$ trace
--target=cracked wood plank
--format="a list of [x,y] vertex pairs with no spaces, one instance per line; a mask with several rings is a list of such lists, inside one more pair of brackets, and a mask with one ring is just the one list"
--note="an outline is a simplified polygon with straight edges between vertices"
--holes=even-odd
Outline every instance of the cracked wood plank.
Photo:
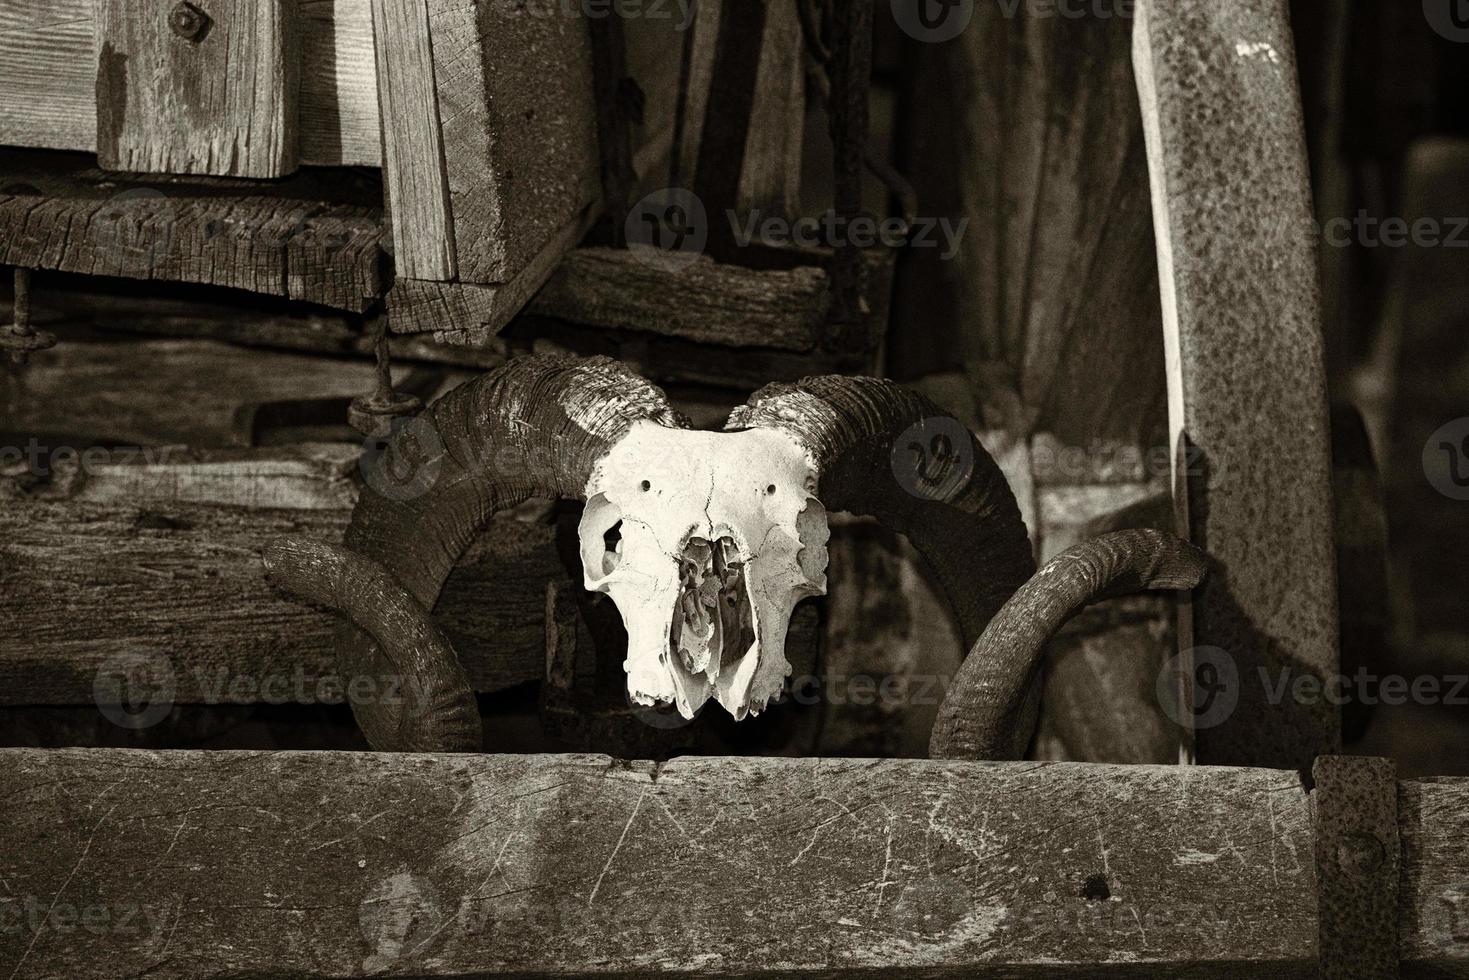
[[[97,148],[97,59],[95,38],[96,5],[90,0],[9,0],[0,7],[0,90],[8,95],[0,106],[0,145],[94,152]],[[298,0],[301,53],[299,152],[302,164],[321,166],[379,166],[381,152],[370,10],[361,0]]]
[[210,0],[205,13],[196,8],[195,32],[184,37],[172,19],[181,10],[169,0],[96,0],[95,31],[97,155],[100,167],[110,171],[199,174],[276,179],[297,169],[301,52],[296,0]]
[[224,286],[314,303],[361,313],[386,291],[381,275],[381,191],[376,180],[334,172],[306,172],[268,185],[236,178],[121,176],[101,171],[83,155],[19,150],[0,150],[0,168],[8,178],[0,197],[0,264],[94,275]]
[[831,976],[848,969],[899,970],[927,977],[1064,975],[1281,977],[1314,975],[1316,928],[1308,805],[1295,773],[1255,770],[813,759],[683,758],[661,765],[596,756],[0,750],[0,793],[16,814],[0,828],[0,914],[20,927],[0,932],[0,972],[22,976],[148,973],[152,977],[615,975]]
[[1286,0],[1142,0],[1134,26],[1134,54],[1152,186],[1169,387],[1170,443],[1176,454],[1190,452],[1188,473],[1174,472],[1175,495],[1191,539],[1210,553],[1215,568],[1194,595],[1181,643],[1225,649],[1237,668],[1238,706],[1224,723],[1196,732],[1197,751],[1202,762],[1300,767],[1340,747],[1340,713],[1324,699],[1313,706],[1279,702],[1267,690],[1281,675],[1331,677],[1340,671],[1327,407],[1319,303],[1317,248],[1292,38]]

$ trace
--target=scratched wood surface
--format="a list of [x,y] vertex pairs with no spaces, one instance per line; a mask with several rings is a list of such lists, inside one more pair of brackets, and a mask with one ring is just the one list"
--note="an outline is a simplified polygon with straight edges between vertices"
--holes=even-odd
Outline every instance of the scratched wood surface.
[[1401,782],[1398,791],[1398,812],[1401,843],[1405,857],[1400,883],[1399,951],[1405,976],[1469,977],[1469,779],[1442,777]]
[[338,171],[310,171],[270,184],[231,178],[153,176],[124,179],[100,169],[85,155],[19,150],[0,151],[0,166],[7,178],[0,196],[0,264],[106,276],[224,286],[362,312],[383,293],[381,189],[376,179]]
[[[96,5],[90,0],[9,0],[0,6],[0,90],[8,95],[0,104],[0,145],[96,152]],[[328,166],[379,165],[381,152],[370,11],[365,0],[299,0],[301,51],[299,154],[302,164]]]
[[21,928],[0,931],[0,969],[13,976],[304,977],[616,974],[823,976],[864,968],[917,976],[1033,976],[1045,969],[1077,976],[1313,976],[1315,920],[1308,803],[1294,773],[1249,770],[811,759],[684,758],[664,764],[620,763],[603,756],[463,756],[20,749],[0,752],[0,792],[15,816],[0,825],[0,909]]

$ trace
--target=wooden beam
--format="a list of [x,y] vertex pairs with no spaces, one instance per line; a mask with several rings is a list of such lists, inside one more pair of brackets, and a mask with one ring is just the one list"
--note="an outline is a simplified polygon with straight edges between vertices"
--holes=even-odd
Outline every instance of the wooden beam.
[[[806,352],[824,345],[830,294],[829,275],[820,263],[826,255],[810,255],[808,264],[792,263],[786,268],[757,268],[719,263],[705,256],[676,271],[646,265],[634,251],[588,247],[569,251],[525,308],[525,314],[578,324],[680,338],[702,344]],[[500,331],[509,307],[494,288],[459,283],[427,284],[398,281],[388,296],[392,328],[398,333],[433,332],[447,341],[480,346]],[[874,253],[865,256],[868,317],[861,341],[841,351],[861,358],[876,350],[884,333],[893,255]]]
[[[0,90],[8,94],[0,105],[0,145],[96,152],[96,5],[90,0],[9,0],[0,7]],[[381,152],[370,9],[362,0],[298,0],[301,57],[299,155],[302,164],[325,166],[379,166]]]
[[440,106],[436,88],[428,6],[424,0],[371,0],[383,141],[384,191],[391,210],[395,270],[406,277],[426,279],[452,279],[457,276],[455,227],[450,205],[445,147],[440,127]]
[[113,171],[271,178],[292,174],[298,163],[300,43],[296,0],[211,0],[208,9],[161,0],[98,0],[96,22],[97,153],[100,167]]
[[1090,976],[1205,977],[1314,977],[1316,928],[1308,799],[1294,773],[1254,770],[774,758],[681,758],[661,765],[596,756],[424,755],[420,754],[0,750],[0,793],[13,813],[0,827],[0,911],[7,924],[0,962],[5,974],[307,977],[555,975],[834,976],[858,970],[940,977]]
[[114,336],[99,340],[79,338],[63,328],[60,345],[34,358],[23,377],[23,394],[13,400],[0,427],[7,441],[37,437],[45,445],[68,444],[80,450],[92,445],[250,447],[256,435],[256,414],[261,406],[312,400],[349,399],[371,389],[375,373],[370,361],[325,358],[239,347],[208,340],[139,340]]
[[1398,816],[1402,855],[1402,873],[1399,883],[1399,951],[1405,976],[1469,977],[1469,778],[1442,778],[1400,782],[1398,796]]
[[84,155],[0,149],[0,173],[4,174],[6,192],[0,194],[0,264],[96,275],[225,286],[363,313],[385,290],[381,272],[381,190],[376,180],[330,171],[310,171],[270,184],[231,178],[121,177],[101,171]]
[[1225,649],[1236,668],[1239,702],[1227,720],[1196,735],[1202,762],[1302,767],[1341,744],[1338,711],[1324,699],[1309,705],[1272,701],[1266,689],[1284,673],[1329,678],[1340,671],[1327,408],[1319,310],[1317,253],[1292,38],[1285,0],[1141,0],[1135,24],[1134,53],[1150,166],[1168,369],[1171,442],[1176,451],[1199,453],[1173,480],[1193,540],[1208,550],[1216,566],[1194,598],[1181,642]]
[[[7,704],[88,704],[97,670],[112,657],[123,654],[166,659],[175,680],[174,701],[180,704],[259,699],[267,684],[290,684],[288,700],[313,700],[317,678],[332,676],[331,653],[339,618],[280,595],[265,580],[259,560],[264,545],[275,536],[296,534],[339,541],[356,498],[356,446],[209,453],[154,448],[88,465],[85,479],[71,483],[58,471],[51,483],[24,490],[5,481],[6,501],[0,516],[0,587],[5,595],[0,631],[27,639],[0,652],[0,702]],[[541,677],[544,667],[546,583],[570,579],[556,552],[553,528],[506,518],[496,520],[446,586],[438,611],[478,690],[495,691]]]

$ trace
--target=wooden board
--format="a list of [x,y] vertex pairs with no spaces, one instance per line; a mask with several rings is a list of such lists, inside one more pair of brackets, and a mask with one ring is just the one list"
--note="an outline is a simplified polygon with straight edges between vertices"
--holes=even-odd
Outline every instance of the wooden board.
[[[528,316],[692,341],[726,348],[743,347],[806,352],[825,345],[831,282],[817,255],[809,264],[793,264],[786,268],[755,268],[719,263],[703,256],[678,271],[647,264],[635,251],[588,247],[570,250],[524,309]],[[399,333],[435,332],[442,340],[475,346],[488,342],[503,327],[505,307],[495,289],[464,284],[436,284],[398,281],[388,296],[392,329]],[[885,332],[892,255],[868,255],[867,287],[870,316],[864,338],[841,353],[861,358],[875,352]]]
[[450,206],[445,151],[440,128],[440,109],[436,92],[428,10],[425,0],[371,0],[382,128],[384,192],[391,209],[393,252],[396,272],[409,278],[452,279],[457,275],[455,232]]
[[[0,826],[0,911],[29,924],[0,934],[0,970],[19,976],[137,974],[159,977],[287,977],[562,975],[832,976],[858,969],[935,977],[1096,976],[1314,977],[1316,929],[1308,801],[1294,773],[1250,770],[814,759],[682,758],[662,765],[596,756],[473,756],[21,749],[0,751],[0,792],[14,814]],[[82,928],[82,910],[107,909],[111,929]]]
[[1399,944],[1404,976],[1469,977],[1469,778],[1443,778],[1406,781],[1399,785],[1398,802],[1399,831],[1404,858],[1400,885]]
[[1145,149],[1130,56],[1130,16],[1057,16],[1055,5],[977,3],[971,24],[949,44],[914,44],[894,142],[898,168],[922,189],[921,215],[962,224],[950,255],[938,230],[926,234],[928,247],[909,247],[899,274],[889,363],[900,376],[966,369],[978,398],[1004,384],[1017,394],[1014,411],[988,420],[1009,429],[1013,438],[1049,433],[1067,446],[1089,446],[1095,439],[1144,446],[1166,429],[1166,391]]
[[381,188],[375,179],[336,171],[309,171],[268,185],[235,178],[140,177],[126,180],[100,170],[84,155],[18,150],[0,150],[0,172],[5,174],[4,192],[0,192],[0,264],[96,275],[228,286],[362,313],[385,291],[381,267]]
[[[256,434],[256,417],[261,407],[317,399],[338,399],[345,423],[345,401],[371,389],[376,374],[371,363],[361,359],[341,360],[246,348],[205,340],[137,340],[115,336],[104,340],[82,340],[63,327],[62,342],[55,348],[36,356],[25,371],[13,377],[0,376],[1,405],[0,430],[23,450],[25,438],[36,436],[45,445],[69,444],[80,450],[94,444],[133,447],[188,444],[218,448],[250,446]],[[401,383],[406,372],[395,373]]]
[[1174,486],[1193,540],[1209,552],[1216,566],[1196,594],[1181,642],[1227,650],[1237,678],[1238,705],[1224,722],[1198,732],[1198,757],[1204,762],[1302,767],[1340,745],[1340,718],[1327,698],[1304,705],[1270,695],[1281,676],[1331,678],[1340,671],[1327,409],[1318,290],[1317,242],[1312,221],[1304,136],[1287,4],[1282,0],[1143,0],[1135,25],[1135,61],[1149,154],[1169,383],[1170,446],[1196,451],[1187,469],[1175,468]]
[[[113,171],[271,178],[292,174],[298,164],[298,103],[300,75],[300,38],[295,0],[211,0],[204,8],[178,5],[174,0],[98,0],[96,10],[97,104],[97,149],[99,166]],[[182,31],[180,17],[192,26]]]
[[[0,632],[27,640],[0,648],[0,701],[6,704],[88,704],[99,667],[118,655],[162,659],[173,673],[177,704],[258,700],[267,683],[287,685],[288,700],[313,700],[317,678],[330,675],[337,616],[296,603],[267,584],[259,559],[264,545],[275,536],[297,534],[339,541],[356,497],[356,446],[247,451],[225,456],[192,453],[180,447],[110,456],[78,486],[44,486],[26,493],[7,485],[0,518],[0,592],[5,595]],[[450,578],[439,605],[440,615],[478,690],[496,691],[543,675],[546,582],[570,578],[558,557],[552,528],[508,519],[497,520]]]
[[[8,94],[0,105],[0,145],[96,152],[96,83],[95,4],[90,0],[9,0],[0,7],[0,90]],[[328,166],[378,166],[381,155],[370,9],[363,0],[298,0],[301,55],[299,153],[302,164]]]

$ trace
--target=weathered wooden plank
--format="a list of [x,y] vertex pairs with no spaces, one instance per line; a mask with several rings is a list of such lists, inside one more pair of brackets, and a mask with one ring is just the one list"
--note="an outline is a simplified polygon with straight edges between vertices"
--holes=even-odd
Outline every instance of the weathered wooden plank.
[[[759,270],[717,263],[705,256],[673,274],[641,260],[634,251],[594,248],[573,250],[528,307],[528,312],[575,322],[674,336],[727,346],[753,346],[808,351],[819,342],[829,299],[828,277],[820,267],[808,266],[787,270]],[[677,281],[677,293],[667,291]]]
[[428,5],[424,0],[371,0],[377,65],[377,82],[382,123],[384,190],[391,209],[395,268],[403,276],[425,279],[454,279],[457,274],[454,219],[451,212],[445,148],[440,128],[440,107],[436,90]]
[[[0,702],[7,704],[88,704],[99,668],[121,655],[166,663],[173,677],[175,703],[250,703],[283,686],[285,700],[313,701],[322,689],[340,694],[340,686],[317,687],[318,679],[332,676],[331,655],[338,618],[283,597],[266,582],[259,562],[263,546],[275,536],[292,534],[339,540],[355,500],[355,456],[347,446],[303,456],[299,451],[263,450],[197,463],[187,450],[151,452],[152,461],[92,465],[80,486],[50,485],[28,492],[8,488],[0,520],[0,591],[6,598],[0,617],[0,634],[26,641],[0,645]],[[540,677],[544,669],[546,582],[569,579],[556,550],[553,528],[505,517],[494,522],[447,583],[438,611],[478,690],[495,691]]]
[[380,166],[382,150],[371,7],[362,0],[298,0],[301,33],[300,150],[303,164],[334,166]]
[[454,217],[458,278],[471,283],[509,283],[600,195],[600,172],[587,16],[567,15],[571,8],[541,0],[526,5],[501,3],[466,4],[449,0],[428,0],[428,13],[448,187]]
[[[811,759],[683,758],[661,765],[595,756],[482,756],[16,749],[0,752],[0,792],[15,813],[0,829],[1,910],[21,927],[0,934],[0,968],[20,976],[149,973],[157,977],[608,975],[834,976],[851,969],[931,977],[1070,975],[1285,977],[1314,975],[1315,923],[1307,800],[1293,773],[1248,770]],[[81,910],[107,909],[110,928],[85,929]],[[134,930],[117,927],[125,909]]]
[[[570,250],[523,311],[531,317],[729,347],[808,352],[824,343],[830,298],[830,276],[819,263],[824,256],[813,256],[810,264],[765,269],[719,263],[703,255],[678,271],[647,264],[632,250],[587,247]],[[439,284],[399,281],[389,295],[392,328],[401,333],[434,331],[444,341],[482,346],[499,331],[508,306],[494,288],[461,283]],[[867,297],[869,316],[862,342],[842,352],[862,359],[876,350],[885,329],[892,256],[868,256]]]
[[1315,237],[1301,233],[1312,226],[1305,146],[1290,27],[1284,0],[1143,0],[1135,24],[1135,60],[1149,154],[1168,365],[1171,445],[1198,449],[1197,467],[1174,477],[1178,497],[1185,501],[1191,535],[1218,563],[1192,602],[1192,635],[1182,642],[1224,648],[1237,666],[1240,702],[1227,721],[1197,733],[1198,754],[1203,762],[1303,766],[1340,745],[1340,720],[1326,698],[1310,705],[1271,702],[1265,683],[1283,671],[1329,677],[1339,671],[1328,433]]
[[100,167],[116,171],[273,178],[294,172],[298,161],[300,44],[296,0],[211,0],[208,9],[161,0],[98,0],[96,7],[97,154]]
[[332,172],[304,172],[286,180],[265,185],[240,179],[145,177],[126,180],[102,171],[83,155],[12,150],[0,151],[0,170],[6,174],[6,192],[0,195],[0,264],[109,276],[225,286],[363,312],[385,291],[381,276],[381,191],[376,181]]
[[[96,152],[96,79],[95,6],[92,0],[10,0],[0,7],[0,90],[8,93],[0,108],[0,145]],[[299,152],[302,164],[329,166],[356,165],[379,166],[381,152],[370,11],[362,0],[299,0],[301,57]]]
[[1399,883],[1400,914],[1399,949],[1404,976],[1469,977],[1469,778],[1441,778],[1400,782],[1398,797],[1399,832],[1402,848],[1402,873]]
[[0,430],[23,453],[26,439],[34,435],[47,453],[63,443],[79,451],[94,445],[146,447],[187,444],[215,447],[250,446],[258,406],[308,399],[349,399],[371,389],[375,375],[372,364],[359,360],[334,360],[266,350],[252,350],[207,340],[79,340],[65,333],[58,347],[34,359],[24,373],[0,384],[7,392]]

